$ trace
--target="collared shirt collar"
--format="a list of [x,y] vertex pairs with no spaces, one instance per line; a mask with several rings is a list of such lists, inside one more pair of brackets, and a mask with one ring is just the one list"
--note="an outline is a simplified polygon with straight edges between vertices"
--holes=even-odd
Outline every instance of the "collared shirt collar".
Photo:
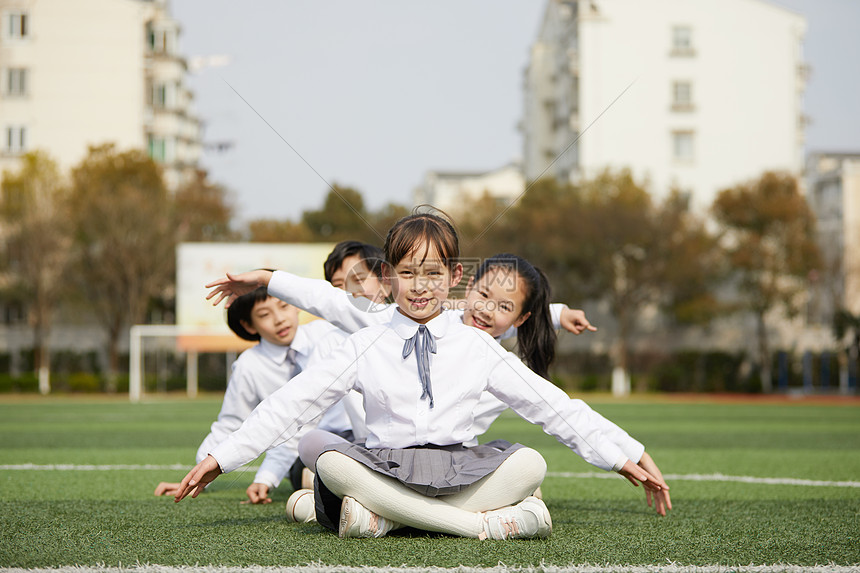
[[289,349],[292,348],[300,355],[305,356],[309,356],[312,350],[310,340],[301,327],[298,327],[294,338],[292,342],[289,346],[283,346],[274,344],[263,339],[260,340],[260,346],[263,354],[277,364],[281,365],[285,363]]
[[[420,324],[403,314],[399,310],[395,310],[390,324],[392,328],[399,336],[405,340],[412,338],[417,331]],[[435,338],[439,338],[444,336],[448,329],[450,321],[447,311],[443,310],[440,314],[425,324]]]

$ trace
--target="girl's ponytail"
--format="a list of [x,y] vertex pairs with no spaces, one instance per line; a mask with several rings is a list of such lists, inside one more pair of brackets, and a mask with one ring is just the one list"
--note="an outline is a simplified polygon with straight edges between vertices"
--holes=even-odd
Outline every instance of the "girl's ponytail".
[[541,270],[529,265],[537,278],[524,306],[524,312],[531,312],[531,316],[517,328],[517,343],[520,356],[533,371],[543,377],[549,380],[549,366],[554,359],[557,335],[553,326],[549,306],[551,298],[551,291],[547,277]]

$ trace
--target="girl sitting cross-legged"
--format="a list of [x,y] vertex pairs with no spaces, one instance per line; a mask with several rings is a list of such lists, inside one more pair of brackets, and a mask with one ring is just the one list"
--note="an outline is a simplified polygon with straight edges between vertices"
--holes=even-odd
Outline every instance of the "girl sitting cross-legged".
[[[220,475],[256,458],[263,451],[288,439],[353,388],[363,395],[368,435],[363,445],[315,436],[299,445],[305,464],[315,464],[318,500],[327,516],[338,510],[337,528],[341,537],[377,537],[403,525],[467,537],[501,539],[548,536],[552,522],[544,502],[531,496],[544,477],[546,465],[539,453],[520,444],[464,446],[476,437],[471,423],[482,392],[487,391],[599,468],[616,471],[664,500],[663,506],[669,508],[667,483],[630,460],[632,455],[642,455],[643,447],[629,436],[619,445],[605,433],[606,419],[536,374],[486,333],[445,317],[442,304],[462,275],[457,234],[448,221],[428,213],[404,217],[390,230],[385,243],[385,278],[390,282],[397,310],[388,324],[366,328],[354,334],[326,362],[307,369],[260,405],[240,428],[186,475],[175,498],[196,497],[204,486]],[[321,518],[319,508],[316,515],[322,525],[335,526]]]

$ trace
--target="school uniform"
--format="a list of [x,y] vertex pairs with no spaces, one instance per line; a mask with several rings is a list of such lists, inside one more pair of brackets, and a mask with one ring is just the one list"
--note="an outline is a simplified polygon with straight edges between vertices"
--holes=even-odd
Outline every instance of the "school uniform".
[[571,400],[563,391],[536,374],[484,332],[451,319],[447,311],[422,326],[396,311],[388,324],[369,327],[351,335],[335,353],[307,369],[260,404],[239,429],[210,452],[225,473],[253,460],[267,446],[287,441],[306,424],[353,389],[362,394],[368,434],[364,444],[344,444],[331,447],[425,495],[445,495],[462,490],[495,470],[520,445],[486,445],[470,448],[462,445],[475,440],[474,412],[485,391],[500,399],[526,420],[538,424],[588,462],[604,470],[619,470],[629,458],[602,430],[601,417],[579,400]]
[[[303,277],[283,271],[274,271],[267,288],[270,295],[323,318],[350,334],[368,326],[385,324],[391,321],[396,311],[396,304],[373,303],[367,299],[353,296],[323,280]],[[476,408],[475,424],[476,436],[484,433],[508,406],[487,392]],[[348,397],[344,402],[355,436],[359,438],[364,437],[363,412],[356,397]],[[549,305],[553,328],[561,328],[561,314],[568,306],[558,303]],[[451,321],[462,323],[464,312],[463,308],[444,312]],[[496,340],[500,341],[515,337],[517,333],[516,327],[512,327]],[[477,445],[477,437],[467,445]]]
[[[262,339],[256,346],[242,352],[234,362],[220,412],[197,451],[196,459],[199,464],[216,445],[224,441],[233,431],[237,430],[260,402],[287,383],[294,375],[311,364],[311,357],[318,342],[337,329],[323,320],[315,320],[298,327],[293,341],[290,346],[280,346]],[[277,487],[298,455],[296,449],[287,447],[269,451],[255,477],[254,482],[267,484],[270,488]],[[339,412],[332,412],[332,424],[349,425],[345,410],[341,408]]]

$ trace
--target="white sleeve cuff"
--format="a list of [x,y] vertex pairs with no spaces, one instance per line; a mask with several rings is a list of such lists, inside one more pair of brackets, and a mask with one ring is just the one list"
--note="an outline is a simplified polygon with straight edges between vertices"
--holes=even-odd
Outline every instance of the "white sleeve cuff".
[[223,473],[228,473],[244,465],[240,460],[237,449],[230,444],[228,440],[216,446],[208,453],[216,460]]
[[549,305],[552,324],[555,329],[562,329],[561,318],[563,311],[569,307],[565,304],[561,303],[553,303]]
[[254,479],[254,483],[261,483],[267,486],[271,489],[275,489],[280,484],[280,480],[273,472],[265,470],[261,468],[256,474]]
[[625,456],[620,457],[615,463],[612,468],[612,472],[613,471],[617,472],[620,471],[628,460],[629,459]]

